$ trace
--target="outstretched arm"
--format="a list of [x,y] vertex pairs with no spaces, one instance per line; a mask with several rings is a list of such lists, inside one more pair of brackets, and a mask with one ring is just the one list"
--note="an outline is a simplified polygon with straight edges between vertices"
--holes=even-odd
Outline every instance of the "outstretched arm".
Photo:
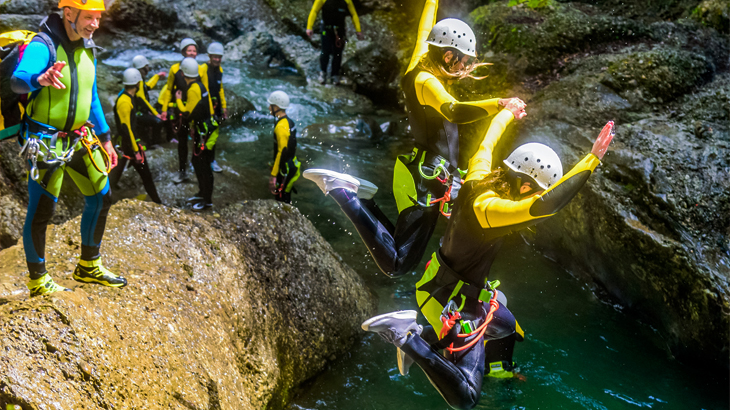
[[406,73],[413,70],[422,56],[427,52],[428,48],[426,41],[431,30],[436,22],[438,4],[438,0],[426,0],[419,24],[415,48],[408,67]]
[[435,109],[450,122],[460,124],[473,122],[495,114],[499,111],[500,98],[485,100],[466,102],[461,102],[448,93],[438,79],[428,72],[422,72],[417,75],[415,84],[417,97],[420,104],[429,106]]
[[468,173],[465,179],[466,182],[473,180],[481,180],[491,172],[492,158],[492,154],[495,148],[506,128],[514,119],[514,115],[508,110],[503,110],[493,119],[487,132],[480,146],[474,156],[470,159],[468,167]]

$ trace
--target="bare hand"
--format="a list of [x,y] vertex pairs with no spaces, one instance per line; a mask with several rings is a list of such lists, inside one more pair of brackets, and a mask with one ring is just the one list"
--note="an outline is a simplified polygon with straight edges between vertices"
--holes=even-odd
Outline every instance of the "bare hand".
[[228,113],[227,109],[223,109],[223,119],[228,119]]
[[506,107],[508,103],[512,100],[516,100],[524,104],[524,100],[523,102],[521,99],[514,97],[513,98],[499,99],[498,104],[499,106]]
[[167,112],[165,111],[161,113],[157,116],[163,121],[166,121],[167,119]]
[[58,89],[65,89],[66,87],[59,79],[63,77],[62,70],[67,63],[63,61],[57,61],[47,70],[37,78],[39,84],[44,87],[48,86],[52,86]]
[[615,134],[613,121],[609,121],[604,127],[595,142],[592,149],[591,153],[593,154],[600,160],[603,158]]
[[143,164],[144,164],[145,160],[145,158],[143,153],[140,149],[140,151],[135,152],[135,158],[138,163]]
[[102,142],[102,146],[109,156],[110,166],[110,170],[117,166],[118,161],[118,157],[117,153],[112,144],[111,141],[107,141],[103,143]]
[[175,94],[176,99],[182,99],[182,92],[181,90],[177,90]]
[[307,36],[311,39],[313,34],[313,30],[308,29],[307,31],[306,29],[306,32]]
[[513,114],[515,119],[519,120],[523,118],[527,115],[525,111],[526,104],[519,99],[516,98],[512,99],[506,104],[505,109],[509,110]]
[[356,35],[358,40],[364,40],[364,38],[365,38],[363,33],[361,32],[357,32]]
[[159,77],[163,78],[167,77],[167,73],[164,71],[160,71],[158,74]]
[[274,176],[270,176],[269,181],[269,189],[272,194],[277,194],[276,179],[276,177]]

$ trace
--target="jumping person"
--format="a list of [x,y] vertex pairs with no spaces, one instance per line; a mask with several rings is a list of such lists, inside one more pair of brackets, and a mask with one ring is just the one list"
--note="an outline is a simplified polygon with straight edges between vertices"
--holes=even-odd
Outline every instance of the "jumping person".
[[[510,372],[512,352],[518,329],[514,316],[498,298],[495,282],[487,282],[492,263],[504,240],[505,235],[540,222],[553,215],[568,204],[586,182],[603,157],[613,137],[613,122],[608,122],[594,143],[592,151],[567,174],[562,176],[562,165],[556,153],[544,144],[530,143],[519,147],[504,161],[502,166],[492,171],[492,153],[506,127],[513,119],[524,116],[524,105],[512,102],[493,121],[477,153],[471,158],[467,176],[440,248],[432,257],[424,275],[416,285],[416,296],[420,309],[433,329],[442,339],[438,344],[429,344],[420,336],[426,331],[417,324],[415,311],[400,311],[374,317],[361,324],[364,330],[378,333],[398,348],[399,369],[409,358],[419,365],[450,406],[459,409],[471,409],[479,402],[486,361],[489,365],[488,371]],[[443,355],[438,352],[439,347],[445,350]],[[497,349],[489,348],[495,342]]]
[[268,97],[269,109],[270,113],[277,119],[274,131],[274,160],[269,181],[269,189],[277,201],[291,203],[291,192],[295,181],[299,178],[301,165],[296,156],[296,124],[285,114],[290,104],[289,96],[284,91],[275,91]]
[[464,22],[454,19],[446,19],[434,25],[437,5],[437,0],[428,0],[421,17],[416,47],[401,85],[405,94],[411,129],[416,141],[416,146],[411,154],[399,156],[394,169],[393,190],[399,212],[395,228],[377,207],[372,199],[377,187],[371,183],[329,170],[315,169],[304,171],[303,176],[317,183],[324,193],[330,195],[353,223],[381,271],[390,276],[399,276],[410,272],[420,262],[441,213],[448,215],[448,208],[457,197],[464,172],[458,169],[460,137],[458,124],[469,123],[494,115],[510,100],[498,98],[471,102],[459,102],[445,90],[445,84],[469,77],[474,70],[485,64],[476,62],[476,41],[473,32]]
[[146,76],[151,70],[148,59],[142,55],[136,55],[132,61],[132,67],[136,69],[140,72],[142,79],[141,84],[139,85],[137,93],[133,98],[138,101],[134,101],[136,120],[136,125],[139,135],[144,142],[149,146],[162,142],[161,136],[164,123],[159,112],[149,103],[149,90],[154,88],[161,78],[165,78],[167,74],[163,71],[153,75],[149,80],[145,81]]
[[146,159],[144,150],[137,140],[134,130],[138,130],[140,117],[134,114],[141,109],[134,105],[142,103],[140,98],[137,98],[140,86],[143,82],[141,73],[135,68],[127,68],[123,74],[124,91],[120,94],[115,103],[114,112],[118,135],[121,140],[121,148],[123,155],[118,165],[110,174],[111,183],[114,187],[122,174],[128,161],[132,164],[142,179],[143,185],[151,200],[156,203],[161,203],[149,167],[149,163]]
[[[216,117],[221,121],[228,119],[227,105],[222,81],[223,73],[223,69],[221,64],[224,52],[224,48],[222,44],[217,42],[212,42],[208,47],[209,62],[200,65],[200,76],[203,84],[210,94],[211,100]],[[213,157],[212,168],[213,172],[219,173],[223,171],[215,159],[215,148],[212,153]]]
[[318,12],[322,9],[322,20],[321,24],[322,36],[321,45],[319,83],[325,85],[330,57],[332,57],[331,77],[333,85],[340,85],[340,68],[342,60],[342,55],[346,42],[346,32],[345,21],[347,14],[351,15],[358,39],[363,41],[364,37],[361,31],[359,18],[351,0],[315,0],[309,15],[307,23],[306,34],[311,38],[313,34],[313,28]]
[[[40,31],[52,39],[53,50],[37,36],[26,47],[23,57],[10,79],[12,91],[19,94],[29,93],[29,99],[21,132],[22,154],[27,160],[30,168],[28,175],[29,202],[23,232],[23,243],[30,279],[28,286],[31,297],[63,290],[68,290],[56,284],[45,269],[45,246],[47,225],[53,215],[65,172],[69,175],[86,198],[81,221],[81,255],[73,275],[73,280],[123,288],[128,281],[106,269],[102,263],[100,247],[111,202],[111,193],[107,172],[117,164],[117,155],[110,141],[109,127],[106,122],[97,91],[96,76],[96,47],[92,38],[99,25],[105,6],[102,0],[60,0],[58,6],[62,11],[62,16],[53,13],[42,22]],[[96,135],[90,122],[96,125]],[[57,58],[52,61],[52,50]]]
[[[182,95],[186,95],[188,84],[186,77],[181,70],[181,63],[176,63],[170,68],[167,82],[160,93],[158,101],[163,112],[162,119],[168,121],[168,133],[173,137],[169,139],[177,141],[178,147],[178,153],[179,167],[178,174],[172,179],[176,183],[181,183],[189,179],[187,175],[188,159],[188,139],[189,131],[185,122],[182,117],[181,112],[174,99],[177,91],[182,91]],[[198,47],[196,41],[190,38],[186,38],[181,41],[179,49],[184,58],[195,58],[198,53]]]
[[184,75],[186,83],[186,93],[178,89],[175,94],[176,104],[183,116],[183,121],[188,131],[193,137],[193,151],[192,162],[199,185],[199,192],[188,200],[192,205],[193,211],[201,211],[213,206],[212,198],[214,178],[211,163],[213,159],[212,152],[218,137],[218,125],[215,119],[209,94],[199,77],[199,66],[194,58],[184,58],[180,65],[180,70]]

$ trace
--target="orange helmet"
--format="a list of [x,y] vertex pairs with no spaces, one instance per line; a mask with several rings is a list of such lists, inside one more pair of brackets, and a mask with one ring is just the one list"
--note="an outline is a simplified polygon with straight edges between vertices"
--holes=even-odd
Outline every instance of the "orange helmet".
[[105,11],[105,7],[104,0],[59,0],[58,8],[68,7],[77,9],[81,10],[96,11]]

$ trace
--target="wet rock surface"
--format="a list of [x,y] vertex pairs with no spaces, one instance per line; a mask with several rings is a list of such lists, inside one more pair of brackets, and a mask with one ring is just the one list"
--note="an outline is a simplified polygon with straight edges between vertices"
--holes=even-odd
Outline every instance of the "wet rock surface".
[[330,359],[345,352],[359,333],[359,323],[374,311],[374,301],[357,275],[347,267],[296,208],[271,201],[248,201],[222,211],[220,216],[202,217],[177,209],[126,200],[112,207],[103,245],[105,266],[129,279],[130,284],[121,290],[74,282],[70,277],[79,251],[79,217],[49,230],[47,255],[48,267],[55,280],[75,291],[28,299],[23,251],[21,245],[0,251],[0,326],[2,330],[0,369],[0,404],[19,404],[25,409],[55,408],[115,408],[234,409],[282,408],[296,385],[320,372]]

